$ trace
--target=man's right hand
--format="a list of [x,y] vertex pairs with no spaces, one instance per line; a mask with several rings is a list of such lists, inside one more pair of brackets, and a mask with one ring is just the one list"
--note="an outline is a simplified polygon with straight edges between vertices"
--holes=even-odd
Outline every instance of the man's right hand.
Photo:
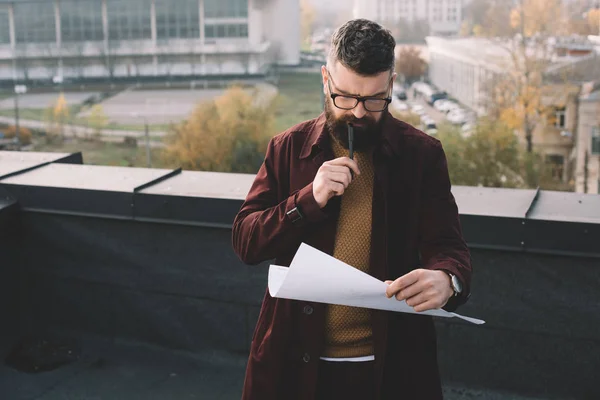
[[316,201],[321,208],[325,207],[330,199],[335,196],[341,196],[352,180],[351,170],[356,174],[360,174],[357,163],[353,160],[347,157],[341,157],[322,164],[317,173],[313,183],[313,194]]

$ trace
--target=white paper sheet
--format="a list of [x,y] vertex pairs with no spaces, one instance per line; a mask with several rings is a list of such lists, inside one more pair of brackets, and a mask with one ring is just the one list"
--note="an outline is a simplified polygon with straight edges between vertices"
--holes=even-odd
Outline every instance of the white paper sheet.
[[359,307],[443,317],[457,317],[475,324],[483,324],[484,321],[449,312],[439,309],[418,313],[404,301],[399,301],[394,298],[387,298],[386,293],[387,284],[306,244],[302,243],[289,268],[275,265],[270,266],[268,278],[269,293],[273,297]]

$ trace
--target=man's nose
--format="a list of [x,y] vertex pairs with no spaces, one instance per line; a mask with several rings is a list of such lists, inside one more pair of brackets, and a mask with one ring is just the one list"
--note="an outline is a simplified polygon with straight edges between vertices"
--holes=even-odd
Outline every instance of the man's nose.
[[364,105],[362,102],[358,102],[360,103],[352,110],[353,115],[358,119],[360,119],[364,117],[367,113],[367,111],[364,107]]

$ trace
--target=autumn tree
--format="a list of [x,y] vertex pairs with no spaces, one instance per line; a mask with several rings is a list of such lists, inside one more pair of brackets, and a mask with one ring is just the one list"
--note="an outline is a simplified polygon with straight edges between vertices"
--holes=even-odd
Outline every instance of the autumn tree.
[[273,115],[268,106],[257,104],[256,98],[261,97],[254,93],[250,93],[245,89],[237,86],[229,89],[221,96],[213,100],[200,103],[185,122],[173,129],[166,139],[165,162],[170,165],[178,165],[185,169],[194,170],[246,173],[256,173],[263,160],[267,144],[273,132]]
[[551,54],[549,50],[548,38],[565,31],[563,15],[563,5],[561,0],[519,0],[503,3],[495,0],[491,0],[490,8],[485,15],[492,13],[503,16],[504,20],[495,23],[509,27],[509,31],[501,32],[497,31],[492,24],[482,29],[483,35],[489,36],[492,43],[504,51],[505,60],[502,66],[503,72],[497,73],[493,80],[488,83],[488,113],[498,118],[511,128],[519,132],[525,138],[528,153],[533,151],[533,133],[536,127],[544,118],[545,109],[541,101],[542,89],[546,82],[545,72],[551,61]]
[[[32,143],[33,134],[31,130],[25,127],[19,126],[19,142],[23,145],[28,145]],[[12,125],[3,130],[4,136],[7,139],[11,139],[15,138],[17,134],[15,125]]]
[[451,181],[455,185],[495,187],[525,187],[526,183],[522,176],[522,165],[517,138],[507,126],[489,119],[482,119],[478,124],[474,133],[467,138],[461,133],[460,129],[453,126],[445,125],[440,126],[437,137],[442,143],[446,154]]
[[51,135],[59,136],[64,139],[64,125],[69,122],[70,116],[70,110],[63,92],[61,93],[53,104],[46,110],[45,115],[48,125],[49,129],[48,130]]
[[396,71],[404,77],[407,82],[413,82],[420,79],[425,73],[426,67],[427,65],[425,61],[421,56],[421,52],[418,48],[410,46],[412,47],[405,47],[400,50],[396,63]]
[[503,0],[472,0],[465,8],[463,21],[460,31],[461,36],[482,36],[486,37],[509,36],[513,33],[513,29],[508,22],[510,18],[511,6],[509,1]]

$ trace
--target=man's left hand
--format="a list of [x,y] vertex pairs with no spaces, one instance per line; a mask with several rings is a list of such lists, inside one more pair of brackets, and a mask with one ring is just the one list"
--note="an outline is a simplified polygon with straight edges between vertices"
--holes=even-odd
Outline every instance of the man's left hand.
[[388,298],[395,296],[398,301],[406,300],[407,305],[413,307],[416,312],[421,312],[429,310],[442,308],[454,294],[451,284],[450,276],[446,272],[439,270],[416,269],[394,281],[385,281],[389,285],[386,290],[386,294]]

